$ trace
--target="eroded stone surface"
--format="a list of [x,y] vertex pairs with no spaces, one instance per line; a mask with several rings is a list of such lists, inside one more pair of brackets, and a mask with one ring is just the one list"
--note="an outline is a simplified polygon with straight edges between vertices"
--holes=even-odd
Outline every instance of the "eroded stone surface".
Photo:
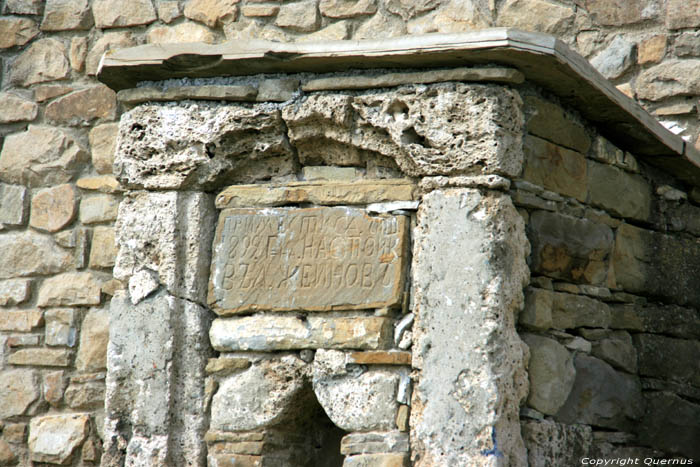
[[363,210],[348,208],[309,208],[303,209],[226,210],[221,213],[215,240],[209,300],[219,314],[227,314],[251,310],[320,310],[390,307],[400,302],[403,286],[407,225],[405,216],[368,216]]
[[534,421],[529,420],[522,423],[523,438],[528,450],[528,466],[533,467],[547,467],[557,465],[577,465],[582,458],[588,454],[593,440],[591,428],[583,425],[570,425],[562,424],[549,420]]

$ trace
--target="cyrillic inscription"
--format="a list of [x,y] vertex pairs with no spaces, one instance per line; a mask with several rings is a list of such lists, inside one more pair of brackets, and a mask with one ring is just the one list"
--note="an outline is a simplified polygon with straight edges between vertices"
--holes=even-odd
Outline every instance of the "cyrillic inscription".
[[317,311],[337,309],[356,309],[392,306],[400,302],[405,260],[404,250],[407,231],[406,216],[368,216],[362,209],[321,207],[305,209],[289,208],[265,209],[228,209],[221,212],[215,238],[209,302],[220,315],[252,310],[302,310]]

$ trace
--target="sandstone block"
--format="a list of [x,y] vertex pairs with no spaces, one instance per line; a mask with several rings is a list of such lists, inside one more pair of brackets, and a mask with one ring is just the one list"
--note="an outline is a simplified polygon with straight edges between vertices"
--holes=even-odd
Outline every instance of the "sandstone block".
[[669,392],[650,392],[645,395],[648,409],[645,417],[639,425],[639,440],[643,443],[648,444],[665,451],[690,458],[696,459],[700,457],[700,448],[697,442],[700,436],[700,405],[689,401]]
[[239,0],[194,0],[187,3],[184,9],[184,15],[188,18],[203,23],[212,28],[227,22],[231,22],[236,19],[237,11],[237,4]]
[[6,343],[8,347],[22,347],[39,346],[40,340],[40,336],[36,334],[31,335],[25,334],[20,334],[16,335],[11,335],[7,337]]
[[83,197],[80,204],[80,221],[84,224],[90,224],[113,221],[117,219],[119,204],[119,198],[106,194]]
[[[353,36],[354,39],[368,39],[376,37],[376,31],[382,31],[385,37],[394,37],[405,34],[407,30],[406,23],[396,16],[380,10],[360,25],[356,30]],[[435,20],[432,30],[434,31],[440,23]]]
[[573,197],[585,202],[588,190],[586,158],[581,154],[553,144],[543,139],[533,136],[525,137],[524,151],[526,160],[523,175],[523,179],[535,184],[564,195]]
[[101,58],[104,53],[111,50],[115,50],[136,45],[136,43],[131,33],[119,31],[120,32],[108,32],[98,39],[97,39],[88,53],[86,60],[86,73],[90,75],[95,75]]
[[27,207],[29,200],[27,189],[23,186],[0,183],[0,224],[16,226],[23,225],[26,221]]
[[528,451],[528,466],[533,467],[547,467],[557,465],[576,465],[584,457],[589,454],[589,450],[593,442],[591,428],[584,425],[570,425],[562,424],[549,420],[534,421],[529,420],[522,423],[523,438]]
[[528,397],[528,405],[547,415],[554,415],[565,403],[573,386],[576,374],[573,363],[572,355],[560,344],[555,340],[532,334],[520,334],[523,341],[528,344],[530,351],[529,371],[530,385],[530,393]]
[[31,280],[25,279],[13,279],[7,280],[0,281],[0,306],[17,305],[25,302],[30,298],[31,290]]
[[26,427],[26,423],[5,423],[5,426],[3,430],[3,438],[11,443],[18,444],[25,442]]
[[0,156],[0,180],[32,187],[56,185],[70,181],[77,172],[82,168],[82,164],[86,159],[87,154],[77,141],[64,131],[50,127],[30,125],[26,132],[13,134],[6,137]]
[[618,26],[626,24],[632,24],[647,20],[658,18],[662,10],[659,0],[631,0],[624,3],[619,3],[602,0],[585,0],[584,6],[596,23],[609,26]]
[[33,196],[31,204],[30,219],[30,226],[36,229],[51,232],[56,232],[63,229],[72,222],[77,212],[76,190],[72,185],[68,184],[61,185],[41,190]]
[[73,409],[99,409],[104,405],[105,387],[104,382],[89,382],[81,384],[71,383],[66,390],[64,397],[67,405]]
[[116,256],[118,251],[115,244],[115,236],[114,227],[98,226],[93,231],[89,262],[90,268],[110,268],[114,266]]
[[363,15],[370,15],[376,13],[377,9],[376,0],[362,0],[358,1],[338,0],[320,0],[319,9],[323,16],[334,18],[351,18]]
[[[639,64],[658,63],[664,56],[666,51],[667,39],[666,35],[655,35],[639,43],[638,48],[638,55],[637,60]],[[678,47],[676,41],[676,52],[678,55]]]
[[687,60],[667,60],[657,65],[642,71],[637,78],[635,85],[638,97],[646,100],[657,101],[678,95],[692,95],[700,92],[700,84],[694,78],[700,69],[700,60],[694,59]]
[[45,38],[33,42],[31,46],[25,51],[21,53],[13,63],[10,75],[10,82],[22,86],[27,86],[38,83],[66,78],[69,72],[69,64],[65,54],[66,50],[62,42],[52,38]]
[[[652,194],[650,185],[645,179],[638,175],[630,174],[620,169],[588,160],[588,182],[591,204],[598,206],[620,216],[644,221],[649,218],[651,211]],[[625,186],[624,196],[620,194],[618,187]]]
[[[22,415],[33,402],[40,397],[38,376],[35,371],[27,369],[15,369],[13,370],[4,370],[0,373],[2,376],[0,379],[0,419],[5,419],[13,416]],[[17,441],[7,435],[8,427],[6,426],[2,436],[9,441],[18,442],[24,442],[23,437]]]
[[16,365],[51,366],[61,366],[65,367],[70,365],[70,360],[71,352],[67,349],[29,348],[31,349],[22,349],[15,352],[9,356],[8,363]]
[[156,4],[159,19],[166,23],[170,23],[176,19],[182,16],[179,5],[178,1],[171,1],[160,1]]
[[555,420],[565,423],[581,423],[626,431],[630,431],[644,413],[644,402],[641,392],[641,385],[638,378],[627,374],[615,371],[610,365],[596,358],[579,353],[575,358],[576,378],[574,385],[566,402],[556,415]]
[[16,455],[13,451],[10,445],[4,440],[0,438],[0,465],[11,465],[15,463],[17,459]]
[[104,176],[91,177],[87,177],[77,180],[76,184],[80,189],[98,191],[104,193],[119,193],[123,191],[115,177],[108,175],[102,175]]
[[0,263],[0,278],[11,278],[39,274],[44,275],[53,274],[67,270],[73,262],[72,256],[53,242],[50,237],[29,231],[25,232],[0,234],[0,257],[4,259]]
[[610,325],[611,317],[611,313],[609,307],[606,303],[580,295],[553,292],[552,295],[552,308],[551,312],[552,320],[552,327],[559,329],[571,329],[581,327],[597,327],[606,328]]
[[73,90],[72,86],[61,84],[48,84],[44,85],[39,85],[34,88],[34,97],[37,102],[43,102],[54,98],[59,96],[64,95]]
[[[405,216],[368,216],[364,210],[344,207],[340,208],[323,207],[302,209],[230,209],[221,212],[216,233],[208,302],[217,313],[225,315],[252,310],[292,310],[325,311],[336,309],[359,309],[391,307],[400,303],[402,297],[406,254],[407,224]],[[264,235],[267,244],[251,248],[253,232],[257,236]]]
[[406,467],[410,466],[410,456],[406,453],[385,453],[381,454],[373,454],[355,455],[344,458],[343,467]]
[[60,404],[61,400],[63,399],[63,395],[66,383],[63,370],[53,371],[45,373],[43,379],[43,395],[45,400],[50,404],[55,407]]
[[319,402],[335,425],[346,431],[394,430],[398,407],[396,396],[401,370],[370,369],[365,372],[353,374],[346,366],[346,355],[342,352],[331,350],[317,350],[313,365],[313,388]]
[[253,430],[282,423],[302,413],[309,402],[304,390],[305,382],[306,364],[295,357],[286,356],[278,360],[262,360],[242,372],[230,376],[221,381],[219,388],[212,400],[212,416],[210,428],[231,431]]
[[248,358],[223,357],[219,358],[210,358],[205,369],[208,374],[216,374],[225,375],[238,370],[246,369],[251,366],[251,362]]
[[670,29],[695,28],[700,25],[700,2],[696,0],[683,1],[679,0],[669,0],[666,6],[666,26]]
[[27,332],[43,324],[43,313],[39,310],[12,310],[8,311],[2,310],[0,313],[0,330],[5,331],[16,331]]
[[64,346],[73,347],[76,342],[76,329],[74,325],[75,315],[74,310],[70,309],[52,309],[46,311],[44,316],[46,324],[45,335],[45,344],[51,346]]
[[696,355],[700,348],[700,342],[692,340],[678,339],[652,334],[636,334],[634,340],[639,358],[639,374],[646,376],[650,376],[661,379],[700,386],[700,363],[697,359],[686,357],[690,355]]
[[39,31],[34,21],[28,18],[6,17],[0,18],[0,49],[4,49],[16,46],[24,45],[37,35]]
[[185,22],[172,26],[165,26],[155,27],[150,30],[147,37],[149,43],[171,43],[196,42],[213,43],[216,39],[215,34],[206,27],[196,23],[189,22]]
[[52,101],[47,107],[45,112],[45,116],[50,122],[62,124],[76,125],[79,124],[84,125],[96,119],[107,120],[111,120],[115,118],[116,112],[116,94],[106,86],[100,85],[78,90]]
[[553,293],[547,290],[531,287],[526,290],[525,303],[524,309],[520,312],[518,321],[520,325],[530,329],[545,331],[552,327],[552,315]]
[[116,138],[118,130],[118,123],[110,123],[96,126],[90,130],[89,137],[93,165],[99,174],[111,174],[114,160],[114,154],[116,146]]
[[636,330],[644,331],[649,333],[662,334],[671,337],[676,337],[688,339],[695,339],[700,338],[700,316],[695,309],[676,306],[671,305],[667,306],[652,303],[643,305],[622,305],[615,308],[623,309],[632,314],[637,318],[639,325]]
[[43,4],[43,0],[6,0],[4,10],[3,8],[3,13],[7,14],[30,15],[37,15],[42,11],[40,11]]
[[389,431],[387,432],[378,432],[352,433],[344,436],[341,441],[340,450],[341,454],[346,456],[350,455],[382,453],[409,452],[409,442],[407,433],[396,431]]
[[80,344],[76,360],[76,368],[82,372],[92,372],[106,369],[106,356],[109,337],[109,322],[110,318],[108,310],[96,309],[92,309],[86,314],[81,327],[80,340]]
[[86,37],[75,37],[71,39],[71,44],[69,54],[69,60],[72,68],[77,71],[83,71],[87,54],[88,41]]
[[692,56],[700,56],[700,44],[698,41],[698,34],[694,32],[686,32],[679,35],[675,38],[673,51],[677,57]]
[[352,364],[379,365],[411,365],[411,352],[391,351],[368,351],[366,352],[354,352],[348,355],[348,362]]
[[300,32],[312,32],[318,29],[320,25],[320,19],[315,0],[310,1],[307,0],[298,2],[285,4],[281,6],[275,21],[275,25],[284,28],[288,28]]
[[552,4],[542,0],[507,0],[499,10],[498,19],[499,25],[538,31],[551,34],[562,33],[568,30],[573,23],[575,12],[573,6],[558,4]]
[[526,112],[534,114],[527,121],[527,132],[550,141],[585,155],[591,146],[591,141],[584,127],[564,112],[560,106],[535,96],[525,96],[524,101]]
[[63,464],[70,458],[73,452],[85,439],[89,430],[89,416],[85,414],[67,414],[65,415],[55,415],[33,418],[30,423],[29,436],[29,444],[30,456],[33,461]]
[[31,121],[36,118],[38,111],[38,105],[35,103],[12,93],[0,93],[0,108],[3,108],[3,111],[0,115],[0,123],[11,123],[25,121]]
[[39,289],[38,300],[38,306],[42,307],[55,306],[88,305],[99,305],[101,300],[100,293],[101,278],[90,272],[67,272],[44,280]]
[[637,352],[632,343],[632,337],[627,331],[613,331],[606,337],[594,342],[592,349],[592,355],[605,361],[614,367],[632,374],[637,374]]
[[96,27],[101,29],[118,27],[133,26],[151,23],[156,20],[156,15],[151,0],[96,0],[92,5],[92,10],[96,23]]
[[94,25],[91,11],[87,0],[47,0],[41,25],[41,31],[52,31],[75,30],[89,29]]
[[251,317],[215,319],[209,332],[212,345],[218,351],[258,350],[269,351],[300,349],[335,348],[371,349],[386,348],[391,345],[392,329],[391,320],[383,317],[357,317],[349,318],[309,316],[304,319],[294,316],[256,315]]
[[610,227],[587,220],[544,211],[535,211],[530,217],[528,236],[532,245],[531,266],[533,271],[547,276],[571,281],[596,285],[603,285],[607,278],[610,257],[613,245],[613,233]]

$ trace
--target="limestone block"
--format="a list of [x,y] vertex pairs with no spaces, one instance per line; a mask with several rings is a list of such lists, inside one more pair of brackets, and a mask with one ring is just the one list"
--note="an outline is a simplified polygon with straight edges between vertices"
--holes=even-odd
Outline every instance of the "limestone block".
[[4,49],[16,46],[24,45],[37,35],[39,31],[34,21],[28,18],[8,17],[2,17],[0,20],[0,49]]
[[515,466],[525,465],[525,451],[520,434],[517,409],[527,394],[527,377],[524,370],[526,349],[515,332],[514,316],[523,303],[523,288],[529,279],[529,271],[525,261],[528,251],[523,222],[507,196],[473,189],[446,189],[425,194],[418,211],[418,223],[414,233],[414,262],[412,268],[416,320],[413,326],[413,367],[420,369],[419,383],[413,392],[411,415],[411,451],[419,453],[428,465],[488,465],[489,459],[481,454],[485,450],[497,448],[503,456],[502,462]]
[[652,20],[659,17],[662,10],[659,0],[631,0],[627,1],[623,4],[604,0],[585,0],[583,4],[586,11],[588,11],[595,23],[608,26],[616,26],[638,23],[647,20]]
[[363,15],[370,15],[376,13],[377,9],[376,0],[362,0],[358,1],[338,0],[321,0],[319,7],[320,12],[323,16],[340,19],[357,17]]
[[528,236],[532,246],[531,266],[533,271],[550,277],[563,279],[575,282],[597,285],[604,284],[607,278],[610,256],[613,244],[613,233],[610,227],[587,220],[544,211],[534,211],[530,217],[528,228]]
[[63,464],[69,459],[74,451],[85,439],[89,430],[89,416],[85,414],[67,414],[65,415],[55,415],[33,418],[30,423],[29,434],[29,444],[30,456],[33,461]]
[[[226,179],[230,183],[234,181],[253,181],[274,175],[284,175],[286,170],[283,164],[291,155],[285,129],[278,112],[271,112],[265,104],[248,105],[230,104],[214,108],[196,105],[182,106],[146,105],[137,107],[121,117],[119,144],[116,152],[114,170],[117,177],[125,186],[164,189],[183,189],[189,187],[205,187],[215,185]],[[141,156],[146,153],[150,155],[146,160]]]
[[0,263],[0,279],[40,274],[54,274],[68,269],[73,261],[73,256],[53,243],[50,237],[29,231],[24,232],[0,234],[0,257],[4,259]]
[[172,26],[161,26],[152,28],[147,35],[148,43],[177,43],[196,42],[213,43],[217,40],[214,33],[206,27],[196,23],[190,22],[185,22]]
[[93,231],[89,262],[90,268],[110,268],[114,266],[117,253],[117,249],[115,243],[115,233],[114,228],[105,226],[97,226]]
[[530,386],[530,392],[528,398],[528,405],[547,415],[555,415],[566,401],[573,386],[576,374],[573,363],[573,357],[563,346],[553,339],[532,334],[520,334],[523,341],[528,344],[530,352],[529,370]]
[[549,420],[543,420],[537,421],[529,420],[522,423],[523,438],[528,451],[528,466],[533,467],[547,467],[557,465],[575,465],[589,453],[593,440],[591,428],[584,425],[570,425],[562,424]]
[[678,339],[652,334],[635,334],[634,342],[638,352],[639,374],[646,376],[700,386],[700,362],[695,358],[688,358],[688,356],[697,355],[700,350],[700,342],[694,340]]
[[63,370],[53,371],[45,373],[43,379],[43,396],[46,401],[54,407],[58,406],[63,398],[63,395],[66,383]]
[[5,331],[14,331],[27,332],[43,324],[43,312],[39,310],[2,310],[0,313],[0,330]]
[[[0,379],[0,419],[5,419],[13,416],[22,415],[30,405],[40,397],[38,376],[35,371],[28,369],[14,369],[0,371],[1,378]],[[9,440],[4,432],[4,437]]]
[[86,314],[81,327],[80,342],[75,365],[78,370],[82,372],[92,372],[106,369],[106,357],[109,338],[109,328],[110,316],[108,310],[93,308]]
[[103,195],[86,196],[81,199],[80,206],[80,220],[82,224],[89,224],[113,221],[117,219],[119,204],[119,198],[107,194]]
[[156,15],[151,0],[96,0],[92,5],[92,10],[96,23],[96,27],[101,29],[108,28],[131,26],[148,24],[156,20]]
[[104,53],[111,50],[115,50],[136,45],[136,43],[131,33],[120,31],[118,32],[108,32],[94,42],[86,58],[86,72],[90,75],[95,75],[101,58]]
[[345,353],[333,350],[317,350],[313,364],[313,389],[317,399],[335,425],[346,431],[392,430],[396,428],[395,423],[398,410],[397,391],[402,369],[378,369],[370,367],[367,371],[354,372],[346,366],[347,358]]
[[[610,212],[625,217],[644,221],[649,219],[651,211],[652,192],[650,184],[645,179],[638,175],[628,173],[620,169],[588,160],[588,182],[590,197],[589,202]],[[624,194],[620,194],[618,187],[625,186]]]
[[315,0],[305,0],[299,2],[284,4],[281,6],[275,21],[275,25],[280,27],[289,29],[300,32],[312,32],[318,29],[320,25],[320,18]]
[[595,342],[592,347],[592,355],[605,361],[614,367],[632,374],[637,374],[637,352],[632,343],[632,337],[627,331],[613,331],[606,337]]
[[0,123],[9,123],[25,121],[31,121],[36,118],[38,111],[38,104],[12,93],[0,93],[0,108],[3,108],[3,112],[0,115]]
[[66,367],[70,365],[70,358],[71,354],[70,350],[66,349],[32,348],[19,350],[10,355],[7,362],[16,365],[54,366],[59,366]]
[[7,280],[0,281],[0,306],[17,305],[25,302],[30,298],[31,290],[31,280],[25,279],[13,279]]
[[45,116],[49,122],[65,125],[85,125],[97,119],[104,120],[114,120],[116,113],[116,93],[104,85],[99,85],[77,90],[53,101],[46,107]]
[[639,425],[639,441],[671,453],[694,459],[700,458],[700,448],[697,442],[700,437],[700,405],[689,401],[669,392],[650,392],[645,394],[648,410],[643,420]]
[[238,8],[237,4],[239,0],[194,0],[187,3],[184,9],[184,15],[188,18],[203,23],[212,28],[225,23],[235,21]]
[[526,161],[522,179],[561,194],[573,197],[581,201],[586,201],[588,189],[587,166],[585,157],[579,153],[556,145],[535,136],[526,136],[524,146],[524,152]]
[[76,191],[72,184],[64,184],[57,186],[44,189],[37,192],[32,198],[30,216],[30,226],[36,229],[51,232],[56,232],[63,229],[72,222],[77,213],[77,206]]
[[637,377],[615,371],[611,366],[599,359],[579,353],[575,358],[576,378],[573,388],[566,402],[556,415],[555,420],[565,423],[581,423],[626,431],[630,431],[644,414],[644,402],[641,392],[641,384]]
[[341,441],[340,450],[341,454],[346,456],[350,455],[383,453],[402,452],[409,452],[409,442],[407,433],[396,431],[389,431],[387,432],[376,432],[352,433],[344,436]]
[[700,69],[700,60],[696,59],[689,59],[687,60],[667,60],[643,71],[639,74],[635,83],[635,87],[638,98],[653,101],[657,101],[678,95],[692,95],[700,92],[700,84],[694,78]]
[[0,183],[0,224],[15,226],[23,225],[26,221],[29,198],[28,193],[26,188],[20,185],[13,185]]
[[154,272],[144,269],[133,274],[129,280],[128,287],[129,294],[131,301],[134,305],[151,294],[153,292],[158,289],[159,285],[158,277]]
[[617,35],[607,47],[591,59],[591,64],[604,76],[609,79],[613,79],[618,78],[626,72],[634,62],[634,44],[621,35]]
[[39,289],[38,300],[38,306],[42,307],[55,306],[88,305],[96,305],[100,304],[101,298],[101,284],[104,280],[104,278],[92,272],[67,272],[44,280]]
[[570,116],[565,113],[563,108],[553,103],[536,96],[524,96],[525,112],[533,114],[527,119],[527,131],[531,134],[553,142],[582,154],[586,154],[591,146],[591,140],[584,127]]
[[355,455],[344,458],[343,467],[407,467],[411,465],[409,455],[406,453],[392,453],[388,454],[373,454]]
[[308,316],[303,319],[297,316],[255,315],[249,317],[218,319],[214,321],[210,330],[210,337],[213,348],[220,351],[256,350],[269,351],[300,349],[332,348],[337,349],[347,348],[362,349],[388,348],[391,344],[392,324],[390,319],[383,317],[353,317],[349,318],[314,316]]
[[560,34],[569,30],[573,24],[575,13],[575,9],[571,5],[554,4],[541,0],[507,0],[500,8],[498,14],[498,24],[502,26],[506,26],[552,34]]
[[75,312],[71,309],[53,309],[45,311],[44,318],[46,323],[45,332],[45,344],[51,346],[64,346],[73,347],[76,342],[76,329],[74,325],[75,317]]
[[180,192],[165,192],[161,193],[136,193],[122,201],[116,226],[118,251],[113,275],[120,280],[127,281],[132,274],[142,269],[148,269],[157,273],[160,280],[173,294],[203,303],[206,299],[208,270],[210,266],[210,248],[213,232],[210,226],[214,226],[214,210],[212,197],[202,193]]
[[33,84],[66,78],[70,70],[68,61],[65,54],[66,52],[65,46],[59,40],[51,38],[45,38],[33,42],[29,48],[21,53],[13,63],[10,75],[10,82],[22,86],[28,86]]
[[58,185],[70,181],[82,167],[82,163],[86,161],[87,154],[80,144],[68,134],[61,130],[50,127],[30,125],[26,132],[13,134],[6,137],[0,156],[0,180],[10,183],[15,183],[33,187]]
[[41,25],[41,31],[52,31],[75,30],[90,29],[94,24],[91,12],[87,0],[47,0]]
[[307,367],[304,362],[293,356],[285,356],[278,360],[263,360],[254,364],[246,370],[227,377],[220,382],[219,388],[212,400],[210,429],[234,431],[252,430],[277,425],[301,416],[307,410],[312,399],[306,388]]

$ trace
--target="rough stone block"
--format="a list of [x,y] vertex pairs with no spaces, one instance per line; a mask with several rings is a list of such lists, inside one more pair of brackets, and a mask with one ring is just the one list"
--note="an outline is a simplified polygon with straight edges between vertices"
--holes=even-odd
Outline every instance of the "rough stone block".
[[353,373],[346,365],[347,359],[345,352],[331,350],[317,350],[313,365],[313,388],[317,399],[335,425],[346,431],[392,430],[396,428],[395,423],[398,410],[397,392],[402,369],[375,369],[371,368],[364,372]]
[[320,18],[316,5],[316,1],[304,1],[287,4],[282,5],[275,21],[275,25],[284,28],[288,28],[300,32],[312,32],[318,29],[320,25]]
[[[4,419],[23,414],[32,403],[40,397],[38,376],[35,371],[27,369],[0,370],[0,419]],[[9,441],[14,442],[24,442],[23,438],[18,440],[8,436],[8,426],[6,425],[2,436]]]
[[160,26],[151,28],[148,33],[148,43],[155,44],[182,43],[194,42],[211,43],[216,42],[216,36],[208,27],[192,22],[184,22],[171,26]]
[[14,226],[23,225],[26,221],[27,207],[29,200],[27,194],[27,190],[24,186],[0,183],[0,224]]
[[606,303],[580,295],[564,293],[552,292],[552,327],[559,329],[572,329],[580,327],[598,327],[607,328],[610,324],[611,316],[609,307]]
[[105,386],[103,382],[89,382],[81,384],[71,383],[66,390],[64,396],[66,403],[70,408],[86,410],[91,409],[98,409],[104,406]]
[[46,401],[54,407],[58,406],[62,400],[66,383],[63,370],[53,371],[44,374],[43,379],[43,396]]
[[74,91],[51,102],[47,107],[45,113],[45,117],[49,122],[65,125],[85,125],[97,119],[104,120],[111,120],[115,118],[116,112],[116,93],[106,86],[100,85]]
[[[38,104],[12,93],[0,93],[0,108],[3,108],[3,112],[0,116],[0,123],[10,123],[26,121],[31,121],[36,118],[38,111]],[[2,28],[3,18],[0,18],[0,29]],[[3,33],[0,30],[0,38]]]
[[117,253],[117,249],[115,243],[115,236],[114,227],[98,226],[93,231],[89,262],[90,268],[110,268],[114,266]]
[[669,0],[666,7],[666,26],[670,29],[695,28],[700,25],[700,12],[697,10],[700,9],[700,3],[696,0],[683,1],[679,0]]
[[614,331],[607,337],[599,340],[592,345],[592,355],[605,361],[614,367],[632,374],[637,374],[637,352],[632,343],[632,337],[627,331]]
[[531,214],[528,227],[530,240],[532,247],[531,266],[533,271],[550,277],[568,280],[572,282],[599,285],[604,284],[607,279],[609,258],[613,245],[613,233],[610,227],[587,220],[544,211],[537,211]]
[[562,424],[549,420],[534,421],[529,420],[522,423],[523,438],[528,451],[528,466],[533,467],[566,466],[579,464],[582,458],[588,454],[593,440],[591,428],[584,425],[570,425]]
[[[591,140],[584,127],[566,114],[560,106],[535,96],[525,96],[524,101],[526,114],[532,113],[531,117],[527,119],[526,128],[529,133],[564,147],[585,155],[591,147]],[[543,144],[534,140],[542,150]],[[576,176],[574,173],[569,176]]]
[[51,232],[56,232],[62,229],[71,223],[77,213],[77,209],[76,190],[72,185],[68,184],[61,185],[41,190],[33,196],[31,204],[30,219],[30,226],[36,229]]
[[552,309],[553,295],[551,291],[531,287],[526,290],[525,301],[525,308],[520,312],[518,321],[520,325],[530,329],[545,331],[552,327]]
[[588,190],[587,170],[585,157],[580,153],[558,146],[538,137],[528,135],[525,139],[524,150],[526,162],[523,174],[523,179],[535,184],[564,195],[573,197],[585,202]]
[[646,415],[638,427],[638,432],[640,441],[670,453],[679,455],[694,459],[700,458],[700,446],[697,441],[700,437],[700,405],[693,403],[674,394],[666,392],[652,392],[645,394],[648,409]]
[[184,14],[187,18],[203,23],[212,28],[223,23],[231,22],[236,19],[238,8],[237,4],[239,0],[192,0],[185,5]]
[[10,74],[9,81],[13,84],[26,87],[34,84],[66,78],[70,70],[69,64],[66,55],[66,49],[62,42],[53,38],[44,38],[33,42],[30,47],[21,53],[13,63]]
[[17,305],[25,302],[30,298],[32,281],[28,279],[13,279],[9,280],[0,281],[0,306]]
[[568,30],[573,22],[575,15],[575,10],[569,4],[552,4],[543,0],[507,0],[499,10],[498,19],[499,25],[544,32],[552,34],[561,33]]
[[104,53],[111,50],[115,50],[136,45],[136,43],[131,33],[127,31],[121,31],[117,32],[107,32],[95,41],[86,58],[86,73],[89,75],[96,75],[98,64]]
[[377,9],[376,0],[369,0],[353,1],[349,2],[345,0],[320,0],[319,9],[323,16],[334,18],[349,18],[376,13]]
[[89,416],[85,414],[67,414],[65,415],[55,415],[33,418],[30,423],[29,434],[29,444],[30,456],[33,461],[60,464],[66,463],[76,449],[85,439],[89,430]]
[[64,346],[73,347],[76,343],[76,329],[74,325],[75,317],[75,312],[71,309],[52,309],[46,311],[44,316],[46,324],[45,329],[45,344],[51,346]]
[[86,161],[87,154],[77,141],[64,131],[50,127],[31,125],[26,132],[13,134],[6,137],[0,155],[0,180],[10,183],[16,183],[31,187],[51,186],[69,182],[82,167],[82,163]]
[[407,433],[396,431],[390,431],[388,432],[376,432],[354,433],[348,434],[341,439],[340,453],[346,456],[350,455],[399,452],[409,452],[409,441]]
[[99,305],[101,301],[101,288],[102,278],[90,272],[71,272],[54,276],[43,281],[39,289],[38,298],[38,306],[42,307],[57,306],[86,305]]
[[[645,221],[649,218],[651,211],[652,194],[650,185],[645,179],[638,175],[630,174],[620,169],[588,160],[588,182],[590,198],[590,203],[622,217]],[[621,195],[619,187],[625,186],[625,193]]]
[[658,17],[662,9],[657,0],[629,0],[624,3],[618,3],[605,0],[585,0],[584,7],[590,14],[595,23],[608,26],[617,26],[637,23],[647,20],[652,20]]
[[96,23],[96,27],[102,29],[107,28],[131,26],[149,24],[157,19],[151,0],[128,0],[124,1],[106,0],[96,0],[92,5],[92,11]]
[[43,312],[39,310],[16,310],[8,311],[2,310],[0,313],[0,330],[5,331],[14,331],[27,332],[43,324]]
[[53,366],[61,366],[65,367],[70,365],[70,360],[71,354],[70,350],[66,349],[30,348],[32,349],[22,349],[15,352],[9,356],[8,363],[18,365]]
[[576,378],[574,385],[566,402],[556,415],[555,420],[565,423],[580,423],[626,431],[630,431],[644,414],[644,401],[642,397],[640,382],[638,378],[627,374],[615,371],[611,366],[599,359],[579,353],[575,358]]
[[365,352],[353,352],[348,357],[348,362],[354,364],[377,365],[411,365],[411,352],[402,351],[367,351]]
[[211,345],[218,351],[260,350],[267,351],[326,348],[377,349],[386,348],[391,345],[393,328],[390,319],[382,317],[353,317],[349,318],[313,316],[302,318],[296,316],[256,315],[249,317],[218,319],[213,322],[210,332]]
[[76,184],[80,189],[98,191],[104,193],[119,193],[123,191],[115,177],[106,174],[105,176],[87,177],[77,180]]
[[671,97],[679,95],[692,95],[700,92],[700,84],[694,78],[700,69],[700,60],[696,59],[689,59],[687,60],[667,60],[659,64],[644,70],[638,75],[635,83],[635,87],[638,98],[653,101],[659,101]]
[[20,46],[25,44],[35,37],[39,32],[34,21],[28,18],[2,17],[0,20],[0,49],[4,49],[16,46]]
[[93,25],[93,18],[88,4],[88,0],[47,0],[44,10],[44,14],[41,25],[41,31],[53,31],[76,30],[90,29]]
[[576,374],[571,353],[563,346],[553,339],[531,334],[521,334],[521,338],[529,346],[530,352],[529,370],[530,386],[530,392],[528,398],[528,405],[547,415],[554,415],[565,403],[573,386]]
[[99,174],[111,174],[114,160],[114,155],[116,147],[116,138],[118,131],[118,123],[108,123],[93,127],[90,131],[89,136],[93,166]]
[[13,451],[11,447],[4,439],[0,439],[0,465],[11,465],[15,463],[17,459],[16,455]]
[[206,369],[207,374],[214,374],[225,375],[234,372],[234,371],[246,369],[251,366],[251,361],[246,358],[223,357],[219,358],[215,358],[209,359],[205,371]]
[[700,386],[700,360],[688,357],[696,355],[700,352],[700,343],[696,340],[676,339],[664,336],[651,334],[635,334],[634,341],[638,353],[639,373],[642,375]]
[[627,71],[634,62],[635,45],[622,35],[616,35],[612,41],[607,46],[591,59],[591,63],[602,75],[611,80],[618,78]]
[[392,453],[386,454],[373,454],[355,455],[344,458],[343,467],[406,467],[410,466],[410,459],[408,454],[402,453]]
[[85,316],[81,328],[79,349],[77,354],[76,363],[76,368],[82,372],[92,372],[106,369],[106,357],[109,338],[109,326],[110,316],[108,310],[96,309],[91,309]]
[[105,194],[88,196],[82,198],[80,205],[80,221],[84,224],[90,224],[102,222],[108,222],[116,220],[118,214],[119,198]]
[[217,313],[225,315],[253,310],[295,310],[324,311],[338,309],[368,309],[396,306],[402,300],[406,254],[407,220],[405,216],[369,216],[364,210],[345,207],[338,208],[324,207],[300,209],[228,209],[221,212],[216,232],[208,301]]
[[696,339],[700,338],[700,313],[697,309],[680,307],[678,306],[647,303],[649,304],[626,305],[618,306],[628,310],[636,316],[640,323],[636,330],[642,330],[649,333],[659,334],[688,339]]

